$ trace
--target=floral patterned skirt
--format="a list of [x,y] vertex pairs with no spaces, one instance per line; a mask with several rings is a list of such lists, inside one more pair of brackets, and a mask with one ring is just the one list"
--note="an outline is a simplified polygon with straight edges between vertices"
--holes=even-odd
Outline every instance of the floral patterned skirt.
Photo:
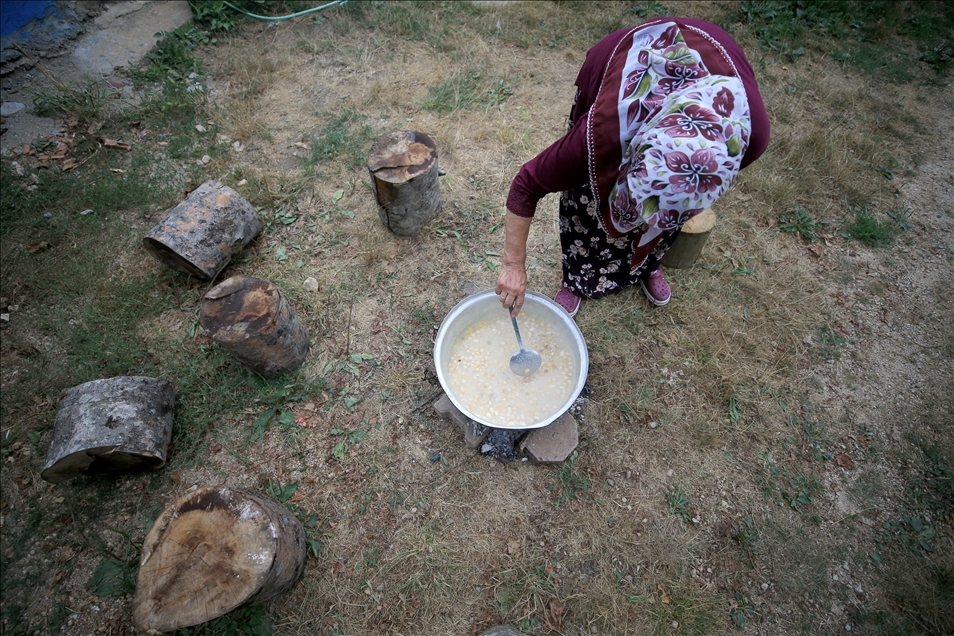
[[563,283],[570,291],[589,298],[597,298],[623,290],[656,270],[678,233],[678,228],[662,232],[658,243],[642,264],[635,269],[630,268],[634,253],[634,241],[631,235],[616,239],[609,238],[598,222],[590,184],[580,188],[560,193],[560,215],[559,224],[562,252]]

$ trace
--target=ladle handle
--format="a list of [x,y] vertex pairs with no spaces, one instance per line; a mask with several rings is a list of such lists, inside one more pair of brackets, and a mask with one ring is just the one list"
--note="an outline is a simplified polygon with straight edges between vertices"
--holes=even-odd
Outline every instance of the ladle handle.
[[513,306],[511,306],[510,310],[510,315],[512,323],[516,336],[517,341],[521,352],[525,351],[523,346],[516,319],[512,314]]

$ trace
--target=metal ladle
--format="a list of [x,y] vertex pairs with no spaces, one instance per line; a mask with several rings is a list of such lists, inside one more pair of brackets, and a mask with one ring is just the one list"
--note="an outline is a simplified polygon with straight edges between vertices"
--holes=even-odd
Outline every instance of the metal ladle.
[[529,376],[540,368],[542,361],[540,354],[533,350],[526,350],[522,342],[516,319],[512,312],[513,306],[510,307],[510,316],[520,350],[511,357],[510,362],[510,368],[513,373],[522,376]]

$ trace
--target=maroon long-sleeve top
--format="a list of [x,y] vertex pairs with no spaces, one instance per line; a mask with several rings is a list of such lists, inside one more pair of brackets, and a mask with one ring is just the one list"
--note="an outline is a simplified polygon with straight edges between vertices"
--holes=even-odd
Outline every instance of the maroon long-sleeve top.
[[[575,123],[566,134],[522,167],[512,182],[506,205],[509,211],[520,217],[532,217],[539,200],[549,193],[560,192],[582,186],[589,180],[585,119],[596,98],[606,67],[615,48],[631,28],[626,28],[610,34],[589,50],[575,83],[579,90],[576,103],[569,118]],[[646,25],[664,22],[674,22],[681,27],[685,26],[694,27],[705,32],[722,47],[733,63],[746,92],[751,115],[751,133],[748,147],[741,162],[743,170],[761,155],[769,143],[770,125],[752,68],[738,44],[720,27],[699,19],[666,17],[649,20]],[[688,46],[699,52],[704,64],[712,74],[734,75],[731,66],[707,39],[691,29],[682,29],[683,36]]]

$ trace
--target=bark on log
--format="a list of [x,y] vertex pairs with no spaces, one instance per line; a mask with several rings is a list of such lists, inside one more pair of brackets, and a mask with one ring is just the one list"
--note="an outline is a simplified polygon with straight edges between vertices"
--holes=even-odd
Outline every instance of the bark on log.
[[41,477],[49,482],[58,483],[82,474],[110,474],[142,469],[156,469],[164,465],[172,432],[175,389],[169,382],[149,377],[122,376],[88,382],[67,390],[60,402],[54,423],[51,443]]
[[677,268],[688,268],[692,266],[702,250],[716,222],[716,216],[711,208],[707,208],[685,223],[672,245],[663,257],[661,264],[666,267]]
[[438,150],[432,139],[423,133],[412,131],[397,131],[379,138],[373,143],[368,155],[368,166],[374,188],[380,220],[395,234],[401,236],[413,235],[437,215],[441,207],[441,199],[438,178]]
[[176,207],[143,238],[145,248],[168,267],[211,281],[262,229],[262,224],[253,206],[236,191],[218,182],[210,181],[201,185]]
[[266,377],[272,377],[296,369],[305,361],[309,348],[309,335],[280,291],[269,282],[255,278],[236,276],[228,279],[206,293],[200,312],[200,321],[203,328],[212,338],[254,372]]
[[140,630],[165,632],[206,622],[245,604],[261,604],[287,591],[301,577],[306,556],[305,534],[301,523],[286,507],[276,502],[243,491],[224,488],[201,488],[181,498],[158,518],[144,540],[133,605],[133,618]]

